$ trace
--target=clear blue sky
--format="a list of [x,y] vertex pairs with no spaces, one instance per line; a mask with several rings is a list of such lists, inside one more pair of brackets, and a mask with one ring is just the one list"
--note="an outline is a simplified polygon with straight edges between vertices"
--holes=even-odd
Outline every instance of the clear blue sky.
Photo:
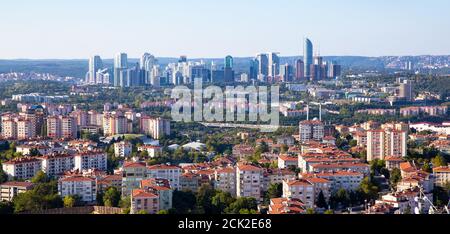
[[0,59],[23,58],[86,58],[93,54],[98,54],[104,58],[111,58],[117,52],[127,52],[130,57],[137,57],[146,51],[159,56],[177,56],[184,54],[190,57],[224,57],[227,53],[236,56],[252,56],[259,52],[276,51],[284,55],[297,55],[302,53],[301,39],[305,36],[311,37],[316,48],[320,47],[321,55],[365,55],[370,56],[395,55],[450,54],[450,1],[446,0],[222,0],[70,0],[0,0]]

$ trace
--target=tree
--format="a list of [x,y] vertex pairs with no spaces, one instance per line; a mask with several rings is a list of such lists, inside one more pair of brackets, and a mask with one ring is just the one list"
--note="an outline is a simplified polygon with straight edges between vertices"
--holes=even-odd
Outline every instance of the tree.
[[124,209],[124,213],[126,214],[130,213],[131,203],[131,198],[130,196],[126,196],[121,199],[119,203],[119,207]]
[[216,192],[213,187],[209,184],[203,184],[199,189],[196,198],[197,204],[197,208],[202,214],[203,212],[206,214],[211,214],[215,213],[215,208],[212,204],[212,198],[216,193]]
[[400,180],[401,182],[402,176],[401,178],[401,173],[400,169],[396,168],[395,168],[390,172],[390,176],[389,180],[391,184],[395,186]]
[[284,145],[281,145],[281,153],[287,153],[289,149],[289,148],[286,144],[282,144]]
[[239,214],[242,208],[243,209],[253,210],[257,210],[257,202],[255,198],[247,197],[241,197],[237,199],[232,203],[231,203],[229,207],[226,208],[225,213],[230,214]]
[[14,208],[15,212],[17,213],[25,211],[37,211],[46,209],[59,208],[63,207],[63,201],[58,194],[57,181],[52,181],[45,183],[37,183],[33,189],[23,193],[19,193],[18,195],[13,198]]
[[266,204],[268,204],[272,198],[277,198],[282,196],[282,185],[281,183],[278,183],[274,184],[270,184],[264,198]]
[[225,209],[232,203],[235,201],[235,200],[229,192],[219,191],[214,195],[214,196],[211,201],[211,204],[215,207],[215,211],[220,214],[224,213]]
[[183,191],[175,190],[173,193],[173,199],[172,205],[174,209],[172,210],[177,214],[186,214],[191,213],[194,208],[195,210],[196,202],[196,197],[194,193],[190,191]]
[[328,206],[324,195],[322,191],[321,190],[318,196],[317,201],[316,203],[317,207],[322,208],[326,208]]
[[103,202],[105,206],[111,207],[115,207],[119,206],[119,202],[121,201],[120,197],[122,196],[116,187],[108,187],[106,191],[103,196]]
[[434,168],[435,167],[447,166],[447,163],[445,158],[439,153],[436,157],[431,160],[431,162]]
[[12,214],[14,211],[14,207],[12,202],[4,201],[0,201],[0,215],[3,214]]
[[65,196],[63,200],[64,207],[68,208],[78,206],[81,202],[81,198],[79,196],[75,195],[68,195],[70,196]]
[[326,214],[328,215],[329,214],[334,214],[334,211],[332,210],[327,210],[323,213]]
[[361,182],[359,188],[359,192],[360,190],[365,197],[365,198],[370,199],[374,199],[378,197],[379,188],[371,182],[370,178],[369,177],[365,177]]
[[142,215],[150,214],[145,210],[139,210],[137,213],[137,214]]
[[0,164],[0,184],[5,182],[9,179],[8,178],[7,174],[3,171],[1,163]]
[[157,214],[165,215],[169,214],[169,211],[168,210],[161,210],[156,213]]
[[49,181],[49,179],[47,175],[42,171],[38,171],[36,174],[31,180],[32,183],[45,183]]
[[306,210],[306,214],[315,214],[316,213],[314,209],[313,208],[309,208]]

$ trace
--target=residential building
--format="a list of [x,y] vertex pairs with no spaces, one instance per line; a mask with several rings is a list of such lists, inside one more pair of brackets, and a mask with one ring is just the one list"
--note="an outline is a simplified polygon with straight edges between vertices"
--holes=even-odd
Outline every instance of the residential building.
[[92,178],[88,177],[80,176],[68,176],[70,177],[65,177],[58,180],[58,193],[61,197],[70,196],[76,195],[80,197],[81,201],[90,204],[96,202],[96,197],[97,191],[96,180]]
[[34,186],[34,184],[30,182],[9,181],[2,184],[0,184],[0,201],[7,201],[11,202],[14,197],[21,193],[31,190]]

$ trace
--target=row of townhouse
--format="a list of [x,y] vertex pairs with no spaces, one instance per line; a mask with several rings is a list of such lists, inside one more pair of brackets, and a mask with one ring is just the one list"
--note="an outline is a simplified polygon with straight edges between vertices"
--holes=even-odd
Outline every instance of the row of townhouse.
[[24,180],[32,178],[38,171],[43,171],[49,176],[58,176],[67,171],[74,170],[78,170],[80,171],[90,169],[96,169],[106,171],[107,169],[107,154],[100,151],[91,151],[89,152],[84,152],[72,154],[66,153],[55,153],[37,157],[20,157],[3,163],[2,165],[3,171],[7,174],[9,178],[12,178]]

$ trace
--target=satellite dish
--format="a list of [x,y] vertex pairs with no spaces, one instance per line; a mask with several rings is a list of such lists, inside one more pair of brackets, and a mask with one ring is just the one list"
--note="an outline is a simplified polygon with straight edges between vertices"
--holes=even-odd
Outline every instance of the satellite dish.
[[418,203],[419,201],[419,197],[415,197],[414,200],[414,201]]

